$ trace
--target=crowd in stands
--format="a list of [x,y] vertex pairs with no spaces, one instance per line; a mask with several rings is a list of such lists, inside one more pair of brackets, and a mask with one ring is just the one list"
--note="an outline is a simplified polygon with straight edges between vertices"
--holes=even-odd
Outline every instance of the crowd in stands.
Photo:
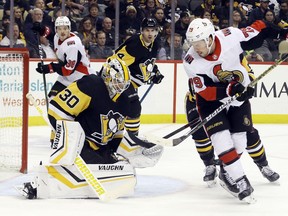
[[[83,43],[87,52],[91,59],[104,59],[111,55],[115,47],[115,11],[116,0],[65,0],[65,10],[62,10],[62,2],[59,0],[14,0],[14,14],[13,39],[10,38],[10,0],[0,0],[0,7],[3,12],[3,16],[1,17],[0,44],[1,47],[9,47],[10,43],[15,47],[28,47],[31,58],[40,58],[39,54],[38,43],[42,45],[44,52],[44,58],[55,58],[53,50],[53,39],[55,32],[53,23],[58,16],[64,15],[68,16],[71,22],[71,30],[77,33]],[[217,30],[229,27],[230,11],[230,0],[124,0],[120,0],[119,39],[119,45],[132,35],[140,32],[140,25],[143,18],[148,17],[152,17],[157,20],[159,27],[159,33],[156,39],[160,42],[161,46],[158,52],[158,59],[163,60],[169,60],[172,46],[174,47],[174,60],[181,60],[185,54],[188,47],[185,43],[185,34],[190,22],[197,17],[206,18],[210,19]],[[238,0],[234,1],[232,17],[233,23],[231,25],[237,28],[243,28],[257,20],[264,20],[268,22],[272,22],[280,28],[288,28],[288,0]],[[275,61],[279,56],[279,43],[286,40],[286,35],[279,34],[273,39],[266,39],[260,48],[247,52],[247,56],[250,60],[257,61]],[[174,2],[175,6],[175,29],[174,38],[171,38],[171,7]],[[45,33],[42,37],[35,33],[35,22],[40,23],[44,29]]]

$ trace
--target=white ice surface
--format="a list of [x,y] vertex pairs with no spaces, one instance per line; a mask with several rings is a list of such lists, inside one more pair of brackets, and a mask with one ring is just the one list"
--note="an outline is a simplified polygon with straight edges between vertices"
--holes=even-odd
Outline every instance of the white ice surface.
[[[76,215],[113,216],[121,215],[126,216],[216,216],[230,215],[253,216],[288,216],[288,125],[260,125],[255,126],[259,131],[265,147],[270,166],[281,175],[279,184],[272,184],[265,180],[256,166],[246,153],[241,158],[245,171],[255,190],[254,194],[258,203],[251,205],[241,202],[232,196],[218,185],[214,188],[208,188],[202,180],[204,167],[197,153],[193,142],[190,137],[178,146],[165,149],[163,156],[155,167],[142,169],[137,169],[137,185],[134,197],[124,198],[105,203],[95,199],[46,199],[27,200],[21,196],[14,190],[13,186],[32,179],[34,170],[40,160],[47,160],[49,148],[49,141],[50,131],[48,127],[29,127],[29,167],[28,174],[24,175],[17,173],[0,172],[0,216],[18,216],[27,215],[32,216],[55,215],[72,216]],[[141,125],[141,132],[163,136],[182,126],[178,124],[159,124],[157,125]]]

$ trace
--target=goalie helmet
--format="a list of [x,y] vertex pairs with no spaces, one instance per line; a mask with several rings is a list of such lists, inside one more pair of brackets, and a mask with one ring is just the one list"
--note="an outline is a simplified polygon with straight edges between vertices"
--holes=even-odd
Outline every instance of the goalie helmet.
[[70,30],[71,28],[71,23],[68,17],[66,16],[62,16],[58,17],[55,21],[55,32],[58,26],[68,26]]
[[208,46],[209,41],[209,37],[212,36],[212,40],[214,41],[215,35],[215,29],[211,21],[206,18],[202,19],[200,18],[196,18],[190,23],[186,33],[186,39],[190,46],[192,46],[192,43],[195,42],[199,41],[204,40],[207,46],[208,49],[209,44]]
[[108,60],[103,66],[100,72],[101,76],[105,83],[108,89],[109,93],[111,99],[116,99],[129,87],[130,83],[130,72],[128,67],[124,61],[118,58],[109,58]]

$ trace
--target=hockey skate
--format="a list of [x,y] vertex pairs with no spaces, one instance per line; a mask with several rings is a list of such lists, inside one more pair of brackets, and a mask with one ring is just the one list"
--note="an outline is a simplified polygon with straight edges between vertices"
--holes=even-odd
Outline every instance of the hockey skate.
[[273,182],[277,181],[280,177],[280,176],[277,172],[273,171],[268,165],[266,166],[259,166],[259,168],[263,176],[267,179],[269,180],[267,181]]
[[20,194],[28,199],[36,199],[37,197],[37,190],[36,186],[34,182],[26,182],[21,185],[17,186],[15,186],[15,188]]
[[208,165],[210,166],[206,166],[205,171],[204,169],[205,173],[205,174],[203,178],[203,181],[207,183],[208,187],[214,187],[216,185],[217,181],[216,179],[217,175],[217,170],[215,165]]
[[236,182],[239,189],[239,193],[238,196],[239,200],[242,200],[248,203],[249,204],[255,203],[256,201],[256,200],[252,194],[254,190],[245,174],[244,176],[237,180]]
[[237,186],[236,182],[235,182],[223,168],[221,168],[219,174],[219,184],[227,191],[232,195],[237,198],[238,197],[239,189]]

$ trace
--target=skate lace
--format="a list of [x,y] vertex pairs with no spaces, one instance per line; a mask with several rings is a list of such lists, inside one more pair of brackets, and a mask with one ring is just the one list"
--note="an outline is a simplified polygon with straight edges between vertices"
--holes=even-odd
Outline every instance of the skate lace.
[[214,165],[210,165],[206,167],[204,171],[205,173],[205,175],[210,175],[214,173],[216,168],[215,167]]
[[264,175],[268,176],[272,176],[274,173],[273,169],[272,171],[271,168],[268,166],[264,166],[266,167],[263,167],[261,171]]
[[248,185],[245,179],[243,179],[239,181],[237,185],[238,185],[240,192],[244,191],[248,186]]
[[227,181],[230,185],[234,185],[236,182],[231,178],[227,172],[226,172],[222,174],[224,175],[224,176]]

